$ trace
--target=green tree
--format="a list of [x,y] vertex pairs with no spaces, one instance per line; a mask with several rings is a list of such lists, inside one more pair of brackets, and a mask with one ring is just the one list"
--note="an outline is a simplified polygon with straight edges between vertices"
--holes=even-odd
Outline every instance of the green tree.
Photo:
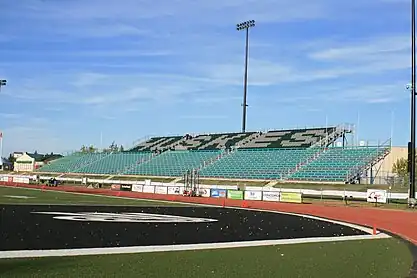
[[88,148],[84,145],[82,145],[81,149],[80,147],[80,152],[83,153],[87,153],[88,152]]
[[112,152],[117,152],[119,151],[119,147],[118,146],[115,142],[114,140],[109,147]]
[[98,151],[98,149],[92,145],[88,146],[83,145],[80,149],[80,152],[83,153],[94,153]]
[[11,153],[8,158],[8,161],[13,164],[14,164],[15,160],[15,156],[14,158],[13,153]]
[[123,145],[120,145],[119,150],[121,152],[125,151],[124,150],[124,149]]
[[409,182],[408,163],[408,159],[406,158],[400,158],[393,164],[392,171],[393,173],[398,174],[396,175],[400,178],[402,186],[407,186]]
[[406,158],[400,158],[393,164],[392,171],[392,172],[397,174],[397,175],[401,177],[405,177],[408,175],[408,171],[407,166],[408,162]]
[[97,152],[98,149],[96,148],[92,145],[91,144],[88,148],[88,153],[93,153]]

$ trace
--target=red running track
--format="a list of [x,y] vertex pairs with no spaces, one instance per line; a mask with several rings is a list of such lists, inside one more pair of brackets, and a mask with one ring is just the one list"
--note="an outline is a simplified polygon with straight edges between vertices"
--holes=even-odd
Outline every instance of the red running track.
[[[417,245],[417,212],[372,208],[337,206],[326,206],[318,204],[293,204],[274,202],[239,200],[234,200],[222,198],[214,198],[188,197],[176,195],[168,195],[121,191],[112,191],[109,189],[91,189],[79,186],[70,186],[48,187],[43,186],[44,190],[72,192],[77,193],[94,194],[135,198],[183,202],[232,207],[246,207],[250,208],[312,215],[330,219],[343,221],[371,227],[375,227],[400,236],[405,239]],[[40,185],[17,184],[0,182],[0,185],[41,189]]]

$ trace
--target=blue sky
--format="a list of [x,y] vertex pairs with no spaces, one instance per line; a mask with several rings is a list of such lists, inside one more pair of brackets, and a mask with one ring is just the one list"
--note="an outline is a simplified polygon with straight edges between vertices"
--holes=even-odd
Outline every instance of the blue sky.
[[409,135],[409,94],[405,88],[410,79],[409,0],[342,1],[322,0],[229,0],[225,1],[173,0],[169,1],[131,0],[30,0],[12,1],[0,0],[2,8],[0,19],[0,77],[9,81],[0,94],[0,129],[4,134],[4,154],[14,151],[60,152],[79,148],[83,144],[101,145],[101,132],[104,146],[114,141],[127,145],[144,136],[212,132],[238,132],[241,128],[244,52],[244,33],[235,31],[235,23],[252,19],[256,20],[256,27],[251,30],[250,48],[247,131],[304,126],[324,126],[328,117],[328,124],[356,123],[359,115],[359,138],[375,142],[390,138],[392,118],[394,125],[393,145],[406,145]]

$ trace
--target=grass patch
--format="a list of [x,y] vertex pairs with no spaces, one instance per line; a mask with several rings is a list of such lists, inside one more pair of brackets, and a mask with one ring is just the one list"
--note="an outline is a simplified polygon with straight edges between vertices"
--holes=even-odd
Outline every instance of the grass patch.
[[[110,180],[134,181],[143,181],[147,179],[149,179],[155,182],[165,182],[167,183],[172,181],[176,178],[170,177],[158,177],[138,176],[134,176],[114,175],[115,176],[109,175],[94,175],[72,174],[65,174],[61,177],[68,178],[74,178],[81,179],[85,177],[89,179],[99,179],[99,180],[103,179],[103,180],[108,178],[111,177]],[[40,173],[38,174],[44,177],[57,177],[61,175],[59,174],[51,174],[49,173],[47,174]]]
[[[278,188],[297,189],[312,189],[321,190],[319,189],[328,190],[339,190],[360,191],[365,192],[369,189],[382,189],[389,190],[389,185],[377,185],[355,184],[339,184],[317,183],[278,183],[272,187]],[[258,186],[263,186],[267,185],[271,181],[258,181],[226,180],[204,179],[200,179],[200,184],[213,185],[235,185]],[[408,188],[399,186],[395,186],[389,191],[399,193],[407,193]]]
[[[211,185],[238,185],[257,186],[264,186],[270,182],[268,181],[255,181],[257,180],[252,181],[232,180],[225,180],[205,179],[200,179],[200,184]],[[181,180],[180,183],[185,181]]]
[[91,175],[75,174],[66,174],[61,177],[68,178],[80,178],[80,179],[85,177],[91,179],[105,179],[111,176],[109,175]]
[[[56,191],[44,191],[33,189],[16,188],[6,187],[0,187],[0,204],[73,204],[71,205],[77,204],[81,205],[86,204],[93,205],[91,204],[104,205],[119,205],[142,206],[168,206],[180,205],[184,206],[184,204],[143,200],[122,198],[111,197],[91,195],[76,194]],[[10,196],[24,196],[30,198],[21,198],[7,197]]]
[[110,179],[110,180],[114,180],[131,181],[143,181],[149,179],[154,182],[159,182],[168,183],[174,180],[175,178],[160,177],[156,177],[138,176],[115,176]]
[[253,277],[290,277],[333,278],[370,277],[387,278],[406,277],[412,263],[412,257],[408,247],[397,239],[382,239],[358,241],[289,245],[213,250],[133,254],[69,257],[38,258],[34,259],[14,259],[0,260],[0,274],[1,278],[12,277],[128,277],[179,277],[183,278],[194,277],[226,277],[230,278]]
[[[312,183],[314,184],[306,183],[280,183],[274,186],[276,188],[283,188],[300,189],[333,190],[337,190],[341,191],[345,190],[350,191],[356,191],[365,192],[369,189],[380,189],[389,190],[389,185],[380,185],[358,184],[318,184]],[[398,186],[393,188],[389,191],[397,193],[407,193],[408,188]]]

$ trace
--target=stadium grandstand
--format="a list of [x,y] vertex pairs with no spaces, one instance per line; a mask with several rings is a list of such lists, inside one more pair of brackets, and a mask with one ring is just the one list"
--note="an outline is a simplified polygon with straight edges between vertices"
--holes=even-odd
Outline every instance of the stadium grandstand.
[[331,182],[352,182],[356,180],[371,167],[385,158],[390,153],[390,145],[360,146],[346,146],[346,135],[353,132],[351,125],[338,125],[340,126],[281,130],[274,130],[262,132],[229,133],[158,137],[153,137],[143,141],[123,152],[84,153],[75,153],[52,162],[42,167],[38,172],[63,174],[68,173],[111,175],[133,175],[144,176],[181,177],[188,171],[197,171],[202,178],[274,180],[292,181]]

